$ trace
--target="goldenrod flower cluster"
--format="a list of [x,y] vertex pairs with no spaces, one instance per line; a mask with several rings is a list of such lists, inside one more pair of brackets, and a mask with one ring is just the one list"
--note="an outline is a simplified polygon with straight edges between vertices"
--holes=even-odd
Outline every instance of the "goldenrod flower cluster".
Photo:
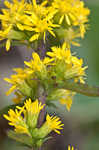
[[[12,86],[6,94],[8,95],[12,93],[13,91],[17,89],[17,90],[22,89],[23,92],[21,92],[29,96],[30,92],[31,91],[25,91],[24,92],[25,88],[29,90],[29,88],[28,83],[27,85],[25,81],[28,77],[29,80],[29,75],[31,73],[27,71],[27,70],[19,68],[14,69],[15,72],[17,72],[17,74],[11,75],[11,79],[5,78],[4,77],[5,81],[6,81],[11,84],[12,84]],[[20,94],[15,94],[19,97],[18,95]],[[19,93],[18,91],[17,93]]]
[[72,27],[77,26],[75,27],[79,26],[81,37],[83,37],[85,32],[85,25],[83,25],[87,22],[88,22],[87,16],[88,16],[90,12],[89,9],[84,7],[84,2],[79,0],[73,1],[75,0],[53,0],[53,3],[52,4],[55,9],[59,11],[57,12],[59,16],[59,24],[62,24],[64,20],[65,20],[68,26],[74,26]]
[[[78,59],[77,57],[72,55],[70,49],[66,47],[66,43],[65,43],[61,46],[63,47],[52,47],[52,52],[47,52],[47,54],[49,57],[46,56],[42,61],[37,53],[32,53],[32,55],[33,59],[32,59],[28,62],[24,62],[26,66],[24,69],[18,68],[13,70],[18,74],[11,75],[11,77],[10,79],[6,78],[4,79],[11,84],[12,84],[12,86],[7,93],[7,95],[11,93],[13,90],[18,91],[20,95],[28,97],[30,97],[33,99],[36,97],[38,97],[38,87],[41,85],[45,90],[48,96],[47,95],[47,99],[48,101],[53,100],[59,100],[61,104],[65,104],[68,111],[69,110],[70,110],[72,102],[72,99],[75,94],[76,93],[65,89],[58,89],[58,86],[63,83],[67,81],[78,82],[84,83],[84,81],[85,71],[86,67],[83,67],[83,61],[82,59]],[[14,103],[16,99],[16,104],[18,101],[18,99],[21,100],[20,96],[18,96],[18,98],[14,99]],[[56,83],[57,85],[56,90],[55,87]]]
[[80,0],[52,0],[53,1],[44,0],[42,3],[38,2],[38,3],[34,0],[28,2],[24,0],[13,0],[10,2],[6,0],[4,0],[4,4],[6,8],[1,9],[2,13],[0,15],[0,19],[2,27],[1,26],[0,35],[0,40],[2,40],[6,39],[6,50],[10,50],[10,45],[12,40],[16,40],[20,42],[22,41],[28,45],[31,45],[32,41],[44,39],[44,42],[46,42],[46,38],[50,35],[47,33],[50,33],[54,38],[61,37],[62,40],[67,42],[70,44],[78,45],[79,44],[72,40],[79,37],[84,37],[85,32],[87,27],[86,23],[88,22],[88,16],[90,12],[89,9],[84,6],[84,2]]
[[[14,92],[16,96],[13,100],[14,103],[18,104],[19,102],[22,106],[23,101],[24,103],[23,107],[17,106],[15,110],[11,109],[8,111],[8,115],[3,116],[9,121],[9,125],[13,126],[14,130],[12,134],[14,139],[18,140],[17,135],[22,142],[25,137],[25,141],[24,143],[31,147],[40,147],[46,139],[47,135],[53,131],[59,134],[61,129],[63,129],[63,125],[58,117],[54,116],[46,115],[46,121],[39,124],[40,118],[41,116],[44,121],[44,116],[42,117],[44,105],[51,106],[54,101],[58,101],[63,105],[65,105],[67,110],[70,111],[74,95],[76,94],[73,89],[68,87],[69,83],[76,85],[79,83],[84,84],[86,75],[85,72],[87,66],[84,67],[83,63],[83,59],[79,58],[72,54],[70,49],[72,44],[79,47],[79,43],[77,42],[78,38],[83,38],[87,28],[88,16],[90,13],[89,9],[85,7],[84,2],[80,0],[45,0],[41,1],[37,0],[11,0],[11,2],[5,0],[4,2],[5,8],[1,8],[0,19],[1,25],[0,36],[0,40],[6,42],[6,50],[9,50],[12,43],[22,44],[32,48],[33,49],[32,58],[29,62],[24,61],[25,67],[23,68],[15,68],[12,70],[16,73],[9,78],[3,79],[12,85],[6,94],[8,95]],[[68,146],[68,150],[74,150],[73,145],[72,147]],[[61,46],[57,46],[57,44],[54,47],[53,43],[57,43]]]
[[33,102],[32,102],[31,99],[27,100],[26,101],[22,107],[16,106],[16,107],[15,111],[11,109],[8,111],[8,115],[5,115],[4,113],[4,117],[9,121],[9,125],[14,126],[14,130],[19,134],[24,134],[30,137],[31,138],[33,143],[31,143],[36,145],[40,140],[41,142],[42,140],[41,145],[42,143],[44,139],[50,132],[54,131],[59,134],[60,134],[60,132],[59,130],[63,129],[63,125],[58,117],[54,116],[50,116],[47,114],[45,123],[39,128],[37,128],[38,119],[40,112],[44,107],[37,99]]

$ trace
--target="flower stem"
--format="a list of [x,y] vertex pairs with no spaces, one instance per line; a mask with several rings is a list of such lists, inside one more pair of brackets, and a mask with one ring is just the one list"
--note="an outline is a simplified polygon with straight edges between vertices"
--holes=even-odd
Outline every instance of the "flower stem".
[[[43,124],[45,115],[45,106],[41,111],[39,118],[38,125],[39,127]],[[40,97],[39,100],[43,103],[41,104],[45,104],[46,97],[44,96]]]
[[[40,44],[38,48],[38,52],[41,59],[45,59],[44,58],[46,54],[46,47],[43,39],[42,41],[41,39]],[[40,84],[39,87],[38,91],[39,101],[43,104],[45,104],[46,98],[46,93],[44,89]],[[45,106],[41,111],[39,116],[38,123],[38,127],[41,127],[42,123],[43,124],[45,116]],[[37,150],[42,150],[42,147],[41,147]]]
[[[46,54],[46,47],[43,39],[42,41],[41,39],[40,44],[38,48],[38,51],[41,59],[45,59],[44,58]],[[39,86],[38,93],[39,99],[43,105],[44,103],[45,105],[46,98],[46,94],[44,88],[41,86]],[[41,109],[41,111],[38,122],[38,127],[39,127],[43,124],[45,115],[45,106],[42,111]]]

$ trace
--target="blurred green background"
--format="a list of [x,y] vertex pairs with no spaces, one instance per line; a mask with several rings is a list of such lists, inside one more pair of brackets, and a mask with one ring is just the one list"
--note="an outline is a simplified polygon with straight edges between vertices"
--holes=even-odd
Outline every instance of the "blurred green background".
[[[99,148],[99,98],[95,98],[83,96],[79,94],[78,93],[73,102],[72,108],[70,112],[66,112],[68,111],[63,107],[58,106],[57,113],[62,119],[65,125],[64,128],[62,135],[53,138],[49,145],[45,144],[44,150],[47,150],[47,148],[53,150],[67,150],[67,145],[70,144],[74,146],[79,150],[98,150]],[[99,0],[85,0],[86,6],[88,6],[91,11],[91,16],[90,14],[89,21],[90,27],[86,34],[85,38],[81,41],[80,40],[81,46],[82,47],[72,48],[72,52],[73,51],[77,52],[77,56],[81,57],[84,59],[85,65],[88,65],[87,76],[87,81],[90,85],[94,85],[99,86]],[[6,97],[5,92],[6,92],[9,85],[3,81],[3,78],[6,77],[10,76],[12,73],[12,68],[17,67],[22,67],[25,59],[28,60],[31,58],[31,50],[27,51],[24,47],[20,47],[18,48],[14,47],[8,53],[3,49],[0,50],[0,108],[2,108],[7,105],[11,103],[11,98],[12,100],[13,95]],[[18,144],[14,141],[11,140],[7,138],[6,134],[8,127],[7,122],[2,118],[0,118],[0,150],[28,150],[25,148],[23,148]],[[52,109],[52,111],[56,111],[54,110]]]

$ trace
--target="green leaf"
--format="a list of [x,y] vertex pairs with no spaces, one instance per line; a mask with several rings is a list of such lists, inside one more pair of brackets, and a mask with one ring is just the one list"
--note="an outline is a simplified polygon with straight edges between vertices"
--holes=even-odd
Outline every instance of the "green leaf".
[[43,142],[48,141],[46,140],[52,139],[52,136],[50,136],[45,138],[44,138]]
[[59,88],[61,88],[73,91],[81,94],[87,96],[95,97],[99,97],[99,87],[91,86],[90,86],[87,84],[78,83],[67,81],[63,81],[65,82],[60,85],[59,84]]
[[19,134],[11,130],[9,130],[8,133],[8,137],[9,137],[14,140],[16,140],[16,141],[21,143],[26,146],[32,147],[34,143],[33,139],[31,139],[33,138],[29,136],[24,134]]
[[8,35],[9,40],[10,39],[19,40],[25,40],[26,38],[26,34],[25,36],[24,32],[20,31],[11,30]]

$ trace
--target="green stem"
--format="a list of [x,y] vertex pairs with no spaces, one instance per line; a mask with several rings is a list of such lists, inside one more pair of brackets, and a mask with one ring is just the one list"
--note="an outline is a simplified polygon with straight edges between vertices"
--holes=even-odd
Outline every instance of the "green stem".
[[65,83],[58,87],[61,88],[62,88],[73,91],[74,92],[76,92],[86,96],[97,97],[99,97],[99,87],[91,86],[90,86],[86,84],[78,83],[71,82],[65,81],[67,82],[63,82]]
[[[43,105],[44,104],[45,104],[46,99],[46,95],[44,90],[42,86],[39,85],[38,96],[39,94],[39,99]],[[45,107],[41,110],[38,122],[38,127],[39,127],[43,124],[45,115]]]
[[[40,44],[37,49],[38,49],[38,53],[40,57],[40,59],[44,59],[46,54],[46,48],[45,44],[43,40],[42,41],[41,39]],[[46,93],[44,89],[41,85],[39,85],[38,92],[39,99],[43,105],[44,103],[45,105],[46,97]],[[46,114],[45,108],[44,106],[43,110],[41,110],[38,121],[38,128],[40,128],[44,122],[45,112]],[[42,147],[41,147],[37,150],[42,150]]]
[[[46,99],[46,95],[45,91],[43,87],[39,85],[38,93],[39,99],[39,101],[43,104],[45,104]],[[45,110],[45,106],[41,111],[39,116],[38,123],[38,128],[40,128],[44,122],[45,115],[46,111]],[[37,150],[42,150],[42,147],[41,147]]]

